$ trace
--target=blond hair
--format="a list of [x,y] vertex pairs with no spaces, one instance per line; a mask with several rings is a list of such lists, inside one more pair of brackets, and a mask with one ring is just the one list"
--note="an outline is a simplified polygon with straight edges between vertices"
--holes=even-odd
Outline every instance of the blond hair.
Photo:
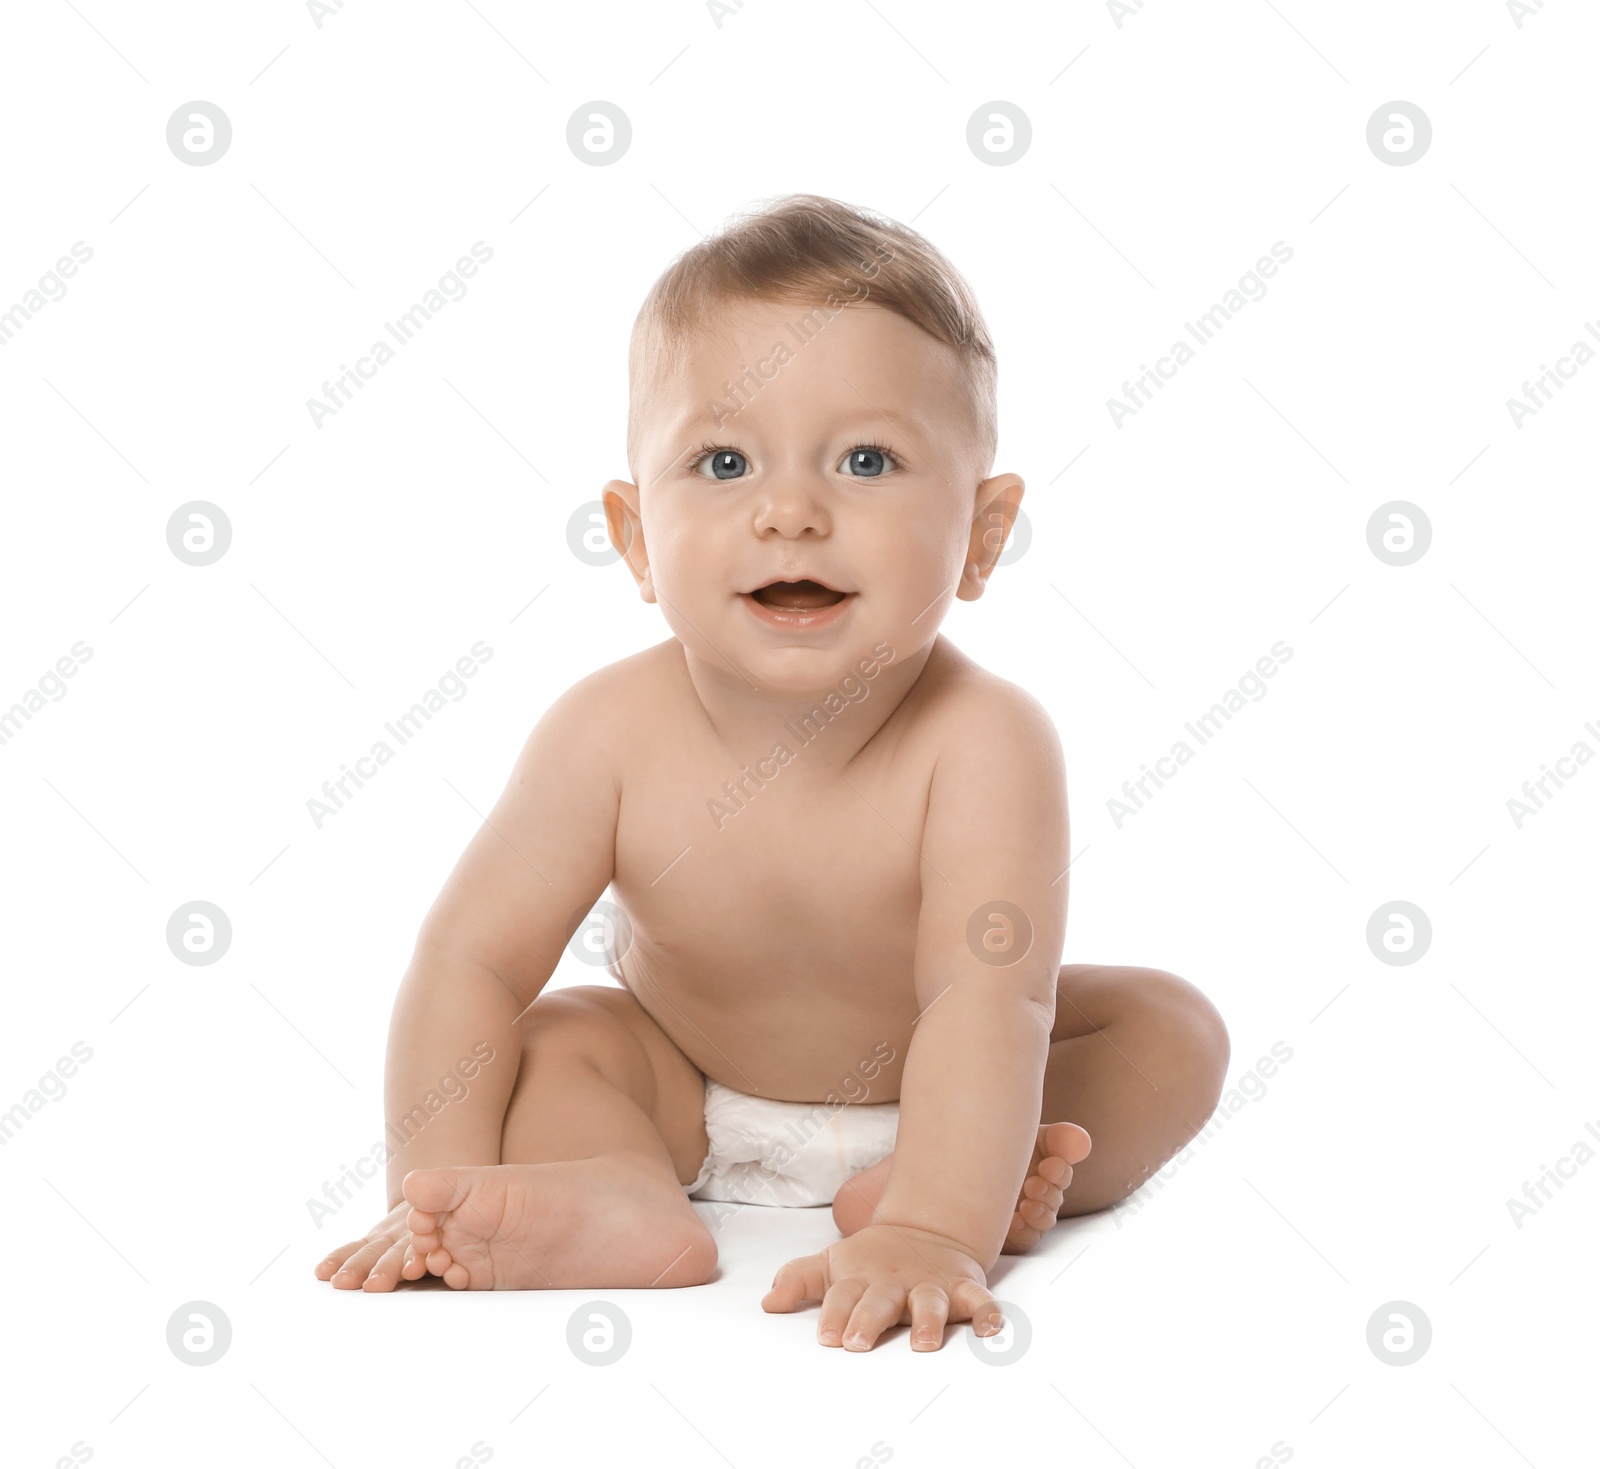
[[969,390],[982,470],[991,467],[997,445],[997,361],[992,339],[970,287],[943,254],[920,233],[874,212],[814,194],[789,194],[735,216],[724,228],[678,256],[655,282],[636,317],[630,342],[627,446],[630,465],[634,465],[642,406],[649,383],[681,370],[686,339],[716,308],[740,299],[816,303],[865,299],[910,321],[956,353]]

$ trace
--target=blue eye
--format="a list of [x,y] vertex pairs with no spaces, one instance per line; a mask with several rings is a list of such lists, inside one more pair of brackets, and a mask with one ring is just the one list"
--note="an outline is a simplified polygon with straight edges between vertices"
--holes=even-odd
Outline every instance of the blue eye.
[[704,454],[695,464],[695,470],[703,476],[723,480],[731,480],[742,476],[748,468],[748,462],[740,452],[728,449],[715,449]]
[[880,477],[888,472],[895,462],[888,450],[877,446],[864,445],[853,449],[841,463],[840,471],[852,477]]

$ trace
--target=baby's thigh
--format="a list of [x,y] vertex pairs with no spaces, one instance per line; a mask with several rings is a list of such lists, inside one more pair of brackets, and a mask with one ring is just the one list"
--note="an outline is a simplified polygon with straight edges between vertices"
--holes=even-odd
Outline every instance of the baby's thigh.
[[628,990],[614,986],[582,985],[545,992],[522,1017],[523,1057],[506,1120],[507,1139],[524,1125],[536,1131],[550,1128],[556,1121],[554,1114],[578,1105],[590,1116],[614,1114],[619,1131],[627,1133],[630,1124],[646,1119],[674,1156],[692,1157],[691,1177],[705,1153],[704,1077]]

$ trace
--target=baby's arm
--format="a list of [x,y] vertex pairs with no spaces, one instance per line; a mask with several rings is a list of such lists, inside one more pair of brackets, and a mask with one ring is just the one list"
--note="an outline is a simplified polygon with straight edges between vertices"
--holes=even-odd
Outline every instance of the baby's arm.
[[[1041,707],[1022,691],[999,684],[966,714],[935,767],[921,849],[922,894],[914,971],[919,1013],[901,1082],[898,1132],[890,1176],[872,1223],[818,1255],[785,1264],[764,1306],[788,1310],[801,1299],[822,1297],[818,1338],[825,1344],[867,1350],[886,1328],[909,1318],[915,1350],[937,1348],[946,1320],[971,1319],[980,1335],[999,1330],[999,1314],[984,1279],[1001,1251],[1037,1135],[1065,923],[1068,838],[1064,765],[1056,732]],[[1008,933],[1022,941],[1006,953]]]
[[933,778],[922,848],[922,895],[914,970],[919,1013],[900,1086],[900,1118],[892,1170],[876,1216],[885,1223],[929,1229],[963,1244],[986,1272],[999,1256],[1036,1140],[1066,918],[1068,835],[1064,763],[1056,731],[1041,706],[1019,690],[1003,685],[941,754]]
[[576,685],[551,706],[528,739],[502,796],[466,848],[427,915],[395,1001],[389,1030],[384,1104],[390,1214],[352,1253],[335,1251],[317,1269],[324,1279],[342,1259],[337,1286],[382,1289],[425,1273],[421,1261],[407,1261],[401,1185],[406,1173],[423,1167],[500,1163],[501,1128],[523,1051],[519,1017],[544,988],[579,915],[587,913],[612,877],[620,775],[619,703],[612,695],[613,670],[604,670]]

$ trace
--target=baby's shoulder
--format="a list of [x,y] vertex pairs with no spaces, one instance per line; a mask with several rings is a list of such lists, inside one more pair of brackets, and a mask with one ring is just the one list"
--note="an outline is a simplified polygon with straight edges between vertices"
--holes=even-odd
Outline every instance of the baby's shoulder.
[[1055,724],[1041,702],[1022,687],[982,667],[943,639],[921,680],[925,686],[921,714],[940,747],[956,752],[1021,753],[1029,749],[1059,751],[1060,743]]
[[621,753],[641,727],[648,723],[658,728],[681,686],[681,657],[674,663],[675,640],[671,639],[597,669],[569,687],[548,706],[535,732],[581,741],[597,752]]

